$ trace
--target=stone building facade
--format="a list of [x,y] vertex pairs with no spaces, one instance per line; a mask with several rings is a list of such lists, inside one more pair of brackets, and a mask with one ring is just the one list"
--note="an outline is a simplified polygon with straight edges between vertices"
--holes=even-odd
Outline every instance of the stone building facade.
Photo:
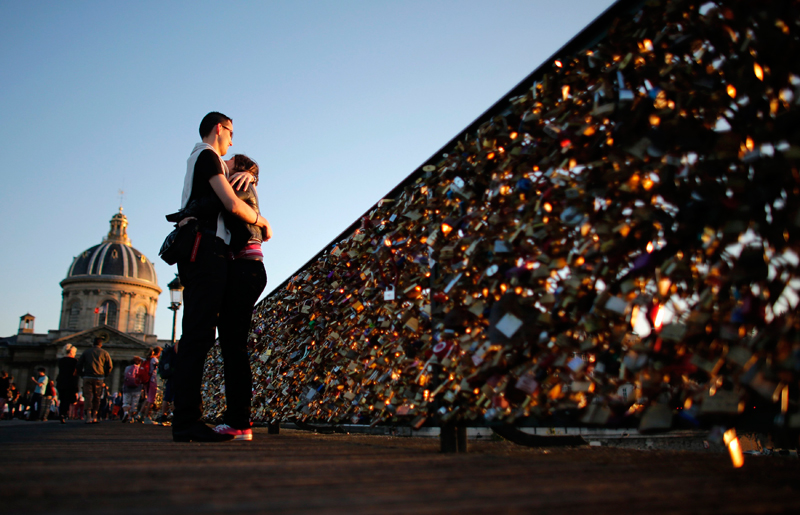
[[31,377],[37,368],[45,367],[48,377],[57,379],[57,360],[62,357],[67,343],[76,346],[79,354],[91,347],[96,335],[104,339],[103,348],[109,351],[115,366],[107,382],[111,392],[120,390],[124,368],[131,363],[134,356],[144,357],[149,348],[158,345],[163,347],[166,341],[159,341],[153,333],[156,308],[161,289],[158,285],[155,269],[151,261],[132,246],[127,233],[128,221],[121,208],[110,220],[110,230],[101,243],[84,251],[74,258],[65,278],[61,283],[63,297],[59,328],[45,333],[35,333],[35,317],[29,313],[21,316],[18,334],[0,339],[0,368],[12,375],[21,394],[32,387]]

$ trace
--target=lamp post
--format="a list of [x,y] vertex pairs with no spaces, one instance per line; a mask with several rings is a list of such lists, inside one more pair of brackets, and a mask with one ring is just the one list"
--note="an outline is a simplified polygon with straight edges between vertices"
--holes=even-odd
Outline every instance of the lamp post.
[[173,321],[172,342],[175,343],[176,339],[177,312],[181,306],[182,300],[182,295],[183,287],[179,280],[178,273],[176,276],[168,285],[170,292],[170,300],[171,304],[168,309],[173,310]]

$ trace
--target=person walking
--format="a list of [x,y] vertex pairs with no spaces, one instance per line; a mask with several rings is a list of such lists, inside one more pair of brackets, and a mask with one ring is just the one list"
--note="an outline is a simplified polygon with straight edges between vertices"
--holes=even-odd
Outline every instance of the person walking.
[[31,402],[33,394],[30,390],[26,390],[24,395],[21,396],[19,400],[18,413],[18,418],[24,420],[30,420],[30,410]]
[[37,370],[37,376],[32,376],[31,379],[36,384],[30,398],[30,413],[28,419],[31,420],[39,420],[42,405],[42,401],[45,395],[49,379],[46,374],[46,369],[40,366]]
[[[9,404],[9,391],[11,384],[8,372],[4,370],[0,372],[0,420],[4,419],[6,406]],[[9,413],[11,412],[11,408],[9,405]]]
[[53,405],[57,402],[56,397],[57,393],[54,381],[48,381],[39,411],[38,417],[40,421],[48,421]]
[[58,391],[59,405],[59,417],[62,424],[64,424],[69,416],[70,406],[77,400],[78,386],[78,378],[76,374],[77,364],[76,354],[78,349],[69,343],[65,348],[66,355],[58,360],[58,374],[56,380],[56,386]]
[[93,347],[83,352],[78,360],[76,372],[83,380],[85,424],[98,423],[98,416],[105,378],[113,368],[113,362],[108,352],[102,349],[103,337],[94,337]]
[[167,426],[171,425],[171,418],[172,406],[174,399],[174,377],[176,358],[179,342],[175,342],[174,345],[167,345],[162,352],[159,362],[158,372],[164,384],[160,414],[156,421],[162,425]]
[[18,389],[15,384],[13,376],[10,376],[10,386],[8,390],[8,398],[9,406],[8,419],[10,420],[16,417],[19,410],[20,397],[20,393]]
[[139,374],[139,370],[142,360],[140,356],[134,356],[132,364],[125,368],[123,381],[122,398],[122,406],[123,414],[121,418],[122,423],[132,422],[139,400],[140,395],[142,391],[142,386],[138,379]]
[[156,424],[159,422],[153,421],[150,417],[150,410],[155,401],[158,383],[158,378],[157,374],[159,359],[162,351],[161,347],[156,346],[150,349],[146,363],[145,369],[147,372],[147,382],[142,384],[142,389],[145,400],[141,412],[141,422],[148,424]]
[[[178,215],[179,225],[191,219],[197,220],[200,227],[193,252],[177,261],[180,280],[184,287],[184,310],[182,324],[181,350],[177,355],[175,382],[175,406],[173,420],[173,440],[177,442],[219,442],[233,439],[234,435],[217,433],[203,422],[201,387],[205,361],[209,350],[213,347],[227,281],[230,234],[224,223],[222,212],[227,211],[244,221],[264,229],[266,242],[273,233],[266,219],[237,197],[228,180],[229,170],[222,158],[232,144],[233,122],[231,118],[218,112],[211,112],[201,120],[199,131],[202,142],[195,145],[188,160],[181,202],[182,212]],[[243,176],[249,183],[252,176],[246,172]],[[226,384],[226,388],[238,389],[235,385]],[[186,209],[193,205],[197,208],[191,212]]]

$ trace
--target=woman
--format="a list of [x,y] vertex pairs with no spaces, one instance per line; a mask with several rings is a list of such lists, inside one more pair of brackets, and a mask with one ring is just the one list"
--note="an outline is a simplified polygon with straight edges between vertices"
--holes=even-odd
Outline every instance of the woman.
[[149,372],[149,378],[147,382],[143,384],[143,395],[145,398],[141,413],[141,422],[148,424],[158,424],[150,418],[150,410],[155,401],[158,381],[157,374],[159,359],[162,351],[161,347],[156,346],[150,349],[146,358],[147,362],[146,368]]
[[[179,442],[219,442],[233,439],[234,435],[217,432],[203,423],[202,396],[201,388],[205,361],[209,350],[213,347],[217,330],[221,334],[229,332],[222,325],[222,314],[226,307],[223,301],[227,293],[230,234],[223,220],[222,213],[229,212],[239,219],[265,229],[265,241],[272,235],[268,222],[237,196],[228,180],[229,170],[222,158],[232,144],[233,122],[231,118],[217,112],[210,112],[200,122],[199,131],[202,141],[195,145],[188,159],[181,202],[182,212],[175,217],[180,225],[192,219],[197,231],[190,255],[183,256],[177,263],[181,283],[184,287],[184,307],[182,325],[181,349],[177,356],[175,376],[175,407],[173,419],[173,440]],[[241,383],[249,383],[249,377],[231,377],[226,372],[226,390],[242,391]],[[195,204],[198,208],[188,213],[186,208]],[[250,179],[250,174],[239,174]],[[228,362],[222,365],[228,370]],[[251,392],[247,391],[248,403]]]
[[[261,247],[265,235],[260,227],[242,222],[228,215],[225,220],[232,236],[230,245],[233,259],[228,261],[228,274],[222,309],[220,313],[219,334],[220,348],[224,363],[226,406],[222,424],[214,429],[220,434],[232,434],[236,440],[253,440],[250,420],[252,389],[252,376],[247,348],[247,338],[249,334],[254,305],[266,286],[267,280]],[[252,183],[248,189],[236,191],[237,196],[251,207],[256,213],[260,213],[257,191],[255,187],[258,183],[259,167],[252,159],[244,155],[236,155],[225,163],[234,175],[245,172],[252,175]]]
[[75,373],[77,366],[77,360],[76,358],[77,348],[70,344],[67,344],[64,350],[66,355],[58,360],[58,368],[57,385],[58,397],[60,401],[59,408],[59,412],[61,423],[64,424],[69,415],[70,406],[77,400],[78,386],[78,378]]
[[122,398],[122,405],[123,415],[121,419],[122,423],[132,422],[135,415],[142,389],[142,385],[137,380],[139,374],[139,370],[142,360],[139,356],[134,356],[131,365],[125,368],[123,379]]

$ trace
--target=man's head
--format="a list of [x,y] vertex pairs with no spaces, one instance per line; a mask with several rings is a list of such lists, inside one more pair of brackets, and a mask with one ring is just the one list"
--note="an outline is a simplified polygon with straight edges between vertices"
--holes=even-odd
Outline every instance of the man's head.
[[142,362],[142,358],[138,356],[134,356],[133,359],[133,364],[136,365],[140,365]]
[[43,367],[39,367],[37,370],[40,376],[44,376],[46,373],[46,369]]
[[224,156],[227,152],[228,148],[232,145],[233,129],[233,120],[220,112],[211,112],[206,115],[201,122],[199,132],[203,142],[208,143],[216,149],[220,156]]
[[99,336],[98,336],[94,338],[93,345],[97,347],[101,347],[103,343],[103,338]]

